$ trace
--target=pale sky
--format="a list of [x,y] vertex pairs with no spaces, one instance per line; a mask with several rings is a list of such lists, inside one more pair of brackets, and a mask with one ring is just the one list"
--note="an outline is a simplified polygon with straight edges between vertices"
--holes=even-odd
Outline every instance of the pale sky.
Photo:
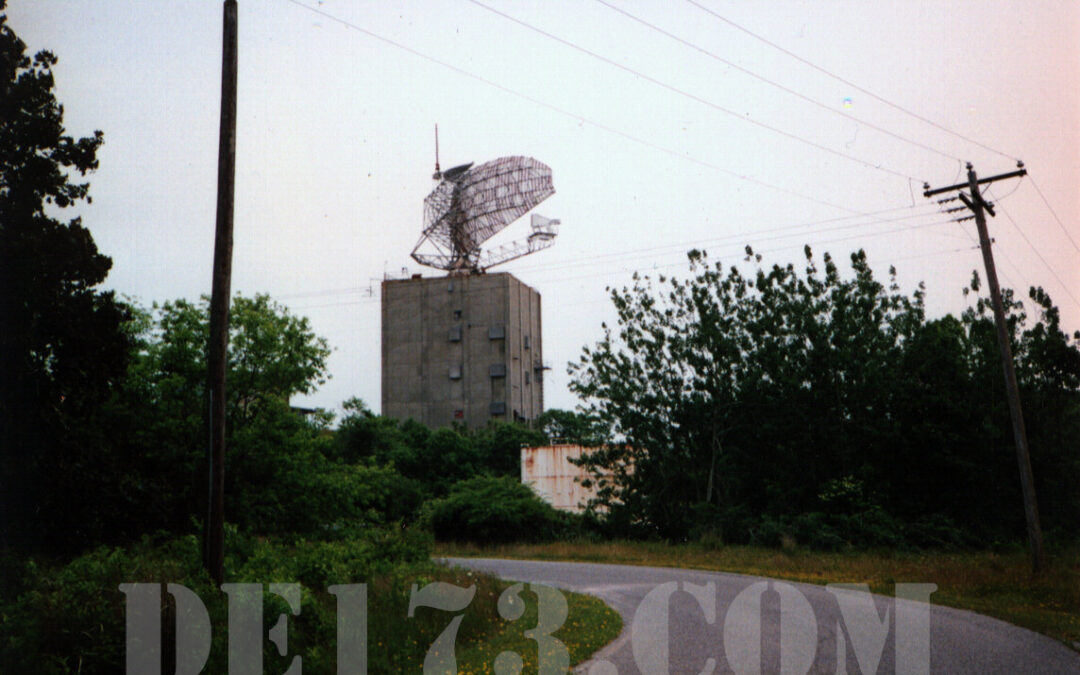
[[[557,193],[535,211],[563,222],[555,247],[492,270],[511,272],[543,294],[546,407],[573,408],[565,365],[602,336],[600,324],[614,316],[604,287],[628,285],[633,270],[686,276],[685,251],[698,246],[726,263],[740,263],[745,243],[765,253],[765,263],[800,262],[804,242],[845,262],[851,250],[865,248],[879,280],[894,263],[906,294],[925,280],[929,315],[961,312],[968,304],[960,292],[974,269],[983,270],[972,223],[953,224],[921,195],[923,180],[936,187],[962,181],[962,161],[972,161],[981,177],[1012,171],[1021,158],[1032,175],[993,185],[989,197],[1001,206],[990,227],[1002,283],[1026,298],[1028,285],[1043,285],[1061,309],[1066,330],[1080,330],[1080,6],[1071,0],[980,1],[694,2],[599,2],[239,0],[239,77],[234,292],[267,293],[310,321],[335,349],[329,362],[333,380],[298,403],[334,409],[352,395],[379,409],[379,279],[404,270],[439,275],[408,258],[422,230],[422,199],[433,188],[434,124],[439,124],[442,168],[509,155],[529,155],[551,166]],[[90,177],[93,202],[76,210],[114,266],[105,286],[146,304],[210,293],[220,94],[222,2],[215,0],[9,0],[9,23],[33,51],[47,47],[58,55],[57,90],[71,135],[105,131],[99,170]],[[499,242],[525,236],[528,217],[508,227]]]

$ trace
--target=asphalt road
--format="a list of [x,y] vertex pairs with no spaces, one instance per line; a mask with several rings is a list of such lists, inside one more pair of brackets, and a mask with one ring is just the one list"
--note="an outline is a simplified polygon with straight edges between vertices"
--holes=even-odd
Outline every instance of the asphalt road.
[[[450,558],[449,563],[511,579],[596,595],[621,614],[625,625],[621,635],[574,671],[591,675],[769,673],[939,673],[952,675],[1023,674],[1080,674],[1080,654],[1051,638],[972,612],[937,606],[914,600],[855,592],[830,593],[826,587],[731,574],[680,569],[598,564]],[[911,586],[907,592],[908,598],[929,592],[926,587]]]

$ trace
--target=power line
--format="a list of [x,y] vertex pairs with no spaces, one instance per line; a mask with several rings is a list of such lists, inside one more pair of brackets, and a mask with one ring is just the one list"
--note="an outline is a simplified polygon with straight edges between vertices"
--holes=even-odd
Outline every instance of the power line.
[[284,0],[377,40],[464,76],[541,107],[548,109],[575,120],[657,151],[703,166],[740,180],[796,197],[806,201],[833,208],[850,213],[860,214],[857,210],[814,197],[746,175],[641,138],[505,86],[408,46],[390,39],[319,9],[305,4],[299,0]]
[[[818,230],[811,233],[793,233],[769,237],[760,237],[764,234],[769,234],[869,216],[874,216],[901,210],[912,211],[913,207],[901,206],[862,215],[856,215],[784,225],[760,230],[739,232],[716,238],[701,239],[675,244],[651,247],[645,247],[612,253],[580,257],[570,261],[541,264],[516,268],[514,272],[548,273],[600,262],[631,262],[645,258],[642,254],[662,252],[684,252],[690,248],[725,244],[732,241],[754,242],[771,241],[810,234],[814,235],[822,233],[901,221],[935,215],[929,212],[909,214],[895,218],[876,219],[868,222],[854,223]],[[302,299],[341,294],[369,292],[372,286],[361,287],[348,288],[298,293],[275,296],[279,299],[297,298]],[[315,305],[319,307],[336,305]],[[866,236],[875,236],[874,232]]]
[[576,259],[571,263],[559,263],[554,266],[542,264],[529,267],[518,268],[518,271],[547,271],[569,267],[588,262],[592,263],[644,253],[652,253],[660,251],[685,251],[689,247],[702,247],[712,244],[720,244],[732,241],[755,242],[768,241],[799,236],[806,234],[817,234],[886,223],[896,222],[933,215],[933,213],[912,214],[890,219],[876,219],[869,222],[849,224],[822,229],[809,233],[794,232],[770,237],[764,237],[760,235],[788,231],[794,229],[807,227],[831,221],[819,221],[746,232],[735,233],[716,238],[702,239],[684,243],[644,248],[606,254],[600,254]]
[[736,70],[787,93],[828,112],[853,121],[891,137],[951,160],[961,161],[963,160],[931,146],[901,135],[862,119],[842,112],[829,105],[814,99],[775,81],[741,66],[702,47],[669,32],[604,0],[595,0],[596,2],[678,42]]
[[[862,233],[816,241],[811,241],[795,244],[788,244],[765,249],[755,249],[755,253],[769,253],[800,248],[806,244],[813,248],[860,238],[868,238],[950,224],[953,221],[936,221],[929,223],[920,223],[878,232]],[[623,272],[608,270],[569,277],[561,277],[553,282],[562,283],[600,277],[612,276]],[[293,308],[297,310],[368,304],[374,304],[378,300],[373,297],[360,300]],[[680,262],[652,266],[649,270],[660,270],[686,266],[686,260]],[[730,252],[738,252],[744,244],[721,246],[721,251],[728,248]],[[573,265],[575,267],[593,263],[586,260],[577,260]],[[530,271],[542,273],[550,273],[558,269],[534,269]],[[768,241],[790,237],[794,234],[786,237],[776,237],[758,241]],[[909,257],[918,257],[923,254],[917,254]],[[726,255],[723,251],[720,256]],[[968,250],[965,248],[956,250]]]
[[1019,159],[948,128],[885,98],[804,58],[727,18],[694,0],[685,0],[690,4],[733,27],[738,30],[800,62],[874,99],[925,123],[960,139],[1001,156],[1015,161]]
[[1074,303],[1080,309],[1080,302],[1053,268],[1034,245],[1024,231],[1016,222],[1008,211],[999,202],[997,206],[1006,216],[1028,245],[1047,269],[1051,273]]
[[1035,181],[1029,170],[1028,176],[1031,183],[1047,208],[1053,216],[1058,225],[1068,238],[1076,250],[1080,253],[1080,246],[1068,231],[1064,224],[1043,193]]
[[[916,224],[884,231],[852,235],[817,241],[810,241],[797,244],[788,244],[766,249],[753,248],[755,253],[768,253],[801,248],[806,244],[813,248],[856,239],[880,236],[936,226],[951,224],[951,221],[938,221],[932,223]],[[566,282],[598,277],[608,276],[619,273],[610,271],[560,278],[556,282]],[[651,269],[658,270],[684,266],[686,260],[675,263],[663,265],[654,265]],[[719,250],[728,249],[727,253],[738,253],[742,248],[744,244],[731,244]],[[723,251],[720,256],[726,255]]]
[[751,118],[650,76],[546,31],[489,6],[477,0],[467,0],[473,4],[541,35],[656,85],[742,121],[759,127],[827,153],[832,154],[867,167],[909,180],[916,180],[908,175],[862,159]]

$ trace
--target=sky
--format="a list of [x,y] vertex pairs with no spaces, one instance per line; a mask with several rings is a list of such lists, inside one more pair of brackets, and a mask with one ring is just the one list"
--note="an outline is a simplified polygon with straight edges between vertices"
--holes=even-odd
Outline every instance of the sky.
[[[972,302],[961,290],[982,265],[973,222],[955,223],[921,194],[924,181],[937,188],[965,181],[964,163],[972,162],[980,177],[1011,172],[1022,159],[1030,176],[994,183],[988,193],[999,214],[988,221],[1002,284],[1026,299],[1028,286],[1043,286],[1059,306],[1066,331],[1080,330],[1080,7],[1073,0],[785,1],[680,0],[671,2],[454,0],[417,2],[322,0],[239,0],[239,67],[233,291],[270,294],[332,345],[328,383],[293,403],[335,409],[353,395],[380,410],[380,280],[405,274],[442,275],[409,258],[423,228],[423,199],[433,186],[436,123],[442,168],[511,155],[529,155],[552,167],[556,193],[534,211],[563,223],[554,247],[494,269],[512,273],[542,294],[546,408],[574,408],[566,366],[602,336],[601,323],[616,318],[606,288],[630,285],[632,273],[687,276],[686,250],[705,249],[712,259],[741,266],[745,244],[764,254],[764,265],[801,263],[804,243],[841,261],[862,247],[880,280],[894,264],[903,293],[925,281],[928,315],[959,314]],[[89,177],[93,202],[76,209],[113,266],[105,286],[143,305],[211,293],[221,71],[222,1],[9,0],[8,23],[33,51],[46,48],[57,54],[56,90],[70,135],[106,134],[98,170]],[[526,236],[527,217],[509,226],[493,244]]]

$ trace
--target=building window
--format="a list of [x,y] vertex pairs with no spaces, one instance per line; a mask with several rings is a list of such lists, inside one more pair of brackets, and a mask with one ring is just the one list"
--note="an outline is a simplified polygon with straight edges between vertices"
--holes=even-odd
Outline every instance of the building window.
[[526,335],[525,335],[523,339],[523,345],[524,349],[529,349],[530,347],[530,336]]
[[453,364],[449,366],[449,378],[453,380],[460,379],[462,376],[462,366],[459,364]]
[[489,339],[493,340],[505,338],[505,326],[502,324],[496,324],[489,327]]
[[462,327],[459,325],[450,328],[448,334],[448,340],[451,342],[460,342],[462,339]]
[[489,376],[493,378],[501,378],[506,376],[506,363],[497,363],[489,365]]
[[460,320],[462,317],[462,310],[460,309],[455,309],[457,310],[453,310],[453,318],[456,320]]
[[531,381],[531,374],[527,370],[524,375],[524,384],[529,385]]
[[494,401],[490,403],[489,409],[491,415],[504,415],[506,412],[506,406],[505,402],[501,401]]

